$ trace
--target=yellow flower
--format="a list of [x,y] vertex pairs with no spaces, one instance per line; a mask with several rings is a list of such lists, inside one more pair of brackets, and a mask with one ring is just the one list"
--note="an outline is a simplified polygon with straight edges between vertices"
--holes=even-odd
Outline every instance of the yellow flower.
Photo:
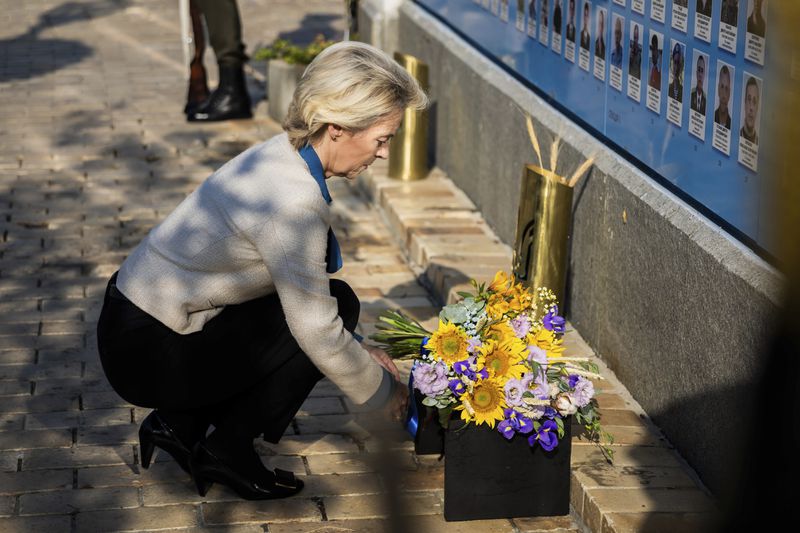
[[527,367],[522,363],[525,357],[526,347],[525,342],[515,337],[511,337],[501,342],[491,341],[487,341],[480,349],[478,360],[478,367],[487,369],[491,377],[500,379],[503,383],[511,378],[521,378]]
[[490,292],[500,293],[504,293],[508,289],[512,282],[508,275],[503,271],[498,271],[495,275],[493,280],[490,284],[488,288]]
[[474,420],[477,425],[485,423],[493,429],[496,421],[504,420],[503,410],[507,406],[503,388],[498,382],[492,379],[480,380],[473,386],[471,391],[465,392],[461,397],[461,404],[454,409],[462,410],[461,415],[462,420],[469,422]]
[[440,321],[438,329],[432,335],[425,347],[441,360],[450,365],[456,362],[468,358],[468,338],[464,330],[452,323]]
[[548,357],[557,357],[561,356],[564,349],[562,345],[562,340],[557,338],[554,332],[545,328],[541,328],[531,333],[526,338],[528,344],[534,345],[547,351]]
[[507,321],[503,321],[491,325],[486,330],[483,336],[489,339],[502,342],[510,338],[516,338],[514,330]]

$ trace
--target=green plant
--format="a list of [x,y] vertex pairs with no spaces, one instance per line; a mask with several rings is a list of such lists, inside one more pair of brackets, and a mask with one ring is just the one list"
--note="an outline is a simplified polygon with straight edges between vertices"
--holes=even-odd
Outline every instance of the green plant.
[[296,64],[307,65],[320,53],[326,48],[335,42],[331,40],[326,40],[322,33],[315,37],[313,41],[307,45],[303,46],[294,44],[285,39],[278,39],[271,44],[256,51],[253,57],[257,60],[261,60],[280,59],[289,64]]

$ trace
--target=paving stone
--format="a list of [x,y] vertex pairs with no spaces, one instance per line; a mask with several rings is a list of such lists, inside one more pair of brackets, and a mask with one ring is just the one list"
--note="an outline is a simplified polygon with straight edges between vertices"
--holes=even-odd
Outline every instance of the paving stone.
[[0,380],[0,396],[15,395],[30,395],[31,389],[31,385],[30,381],[14,380]]
[[79,399],[77,395],[62,395],[56,394],[48,395],[25,396],[12,396],[0,398],[0,411],[8,413],[39,413],[53,411],[77,410],[79,407]]
[[301,434],[326,433],[341,434],[357,436],[368,436],[368,431],[357,422],[355,415],[318,415],[311,417],[299,417],[295,418]]
[[321,520],[321,515],[315,501],[293,497],[287,499],[275,500],[221,503],[208,503],[202,504],[202,515],[206,524],[215,525],[221,525],[247,523],[286,522],[313,522]]
[[57,429],[55,430],[32,430],[0,432],[0,450],[32,449],[35,448],[47,448],[70,447],[72,444],[72,431],[63,429]]
[[138,425],[127,423],[128,424],[102,425],[78,428],[76,438],[76,446],[129,444],[138,444]]
[[308,456],[321,454],[344,453],[358,453],[358,446],[352,439],[342,435],[324,434],[304,434],[300,435],[285,435],[277,445],[257,439],[255,443],[256,450],[263,455],[297,455]]
[[625,513],[656,513],[660,512],[681,513],[710,513],[716,510],[710,498],[696,488],[686,489],[668,489],[646,488],[642,489],[608,488],[592,488],[584,491],[583,519],[587,526],[594,531],[602,531],[603,514],[618,512]]
[[702,533],[720,530],[718,516],[712,513],[610,513],[605,516],[601,533],[635,533],[639,532],[658,533],[670,533],[674,532],[689,533]]
[[547,517],[535,517],[515,518],[512,520],[514,524],[518,529],[520,533],[565,533],[570,532],[579,533],[581,530],[570,515],[565,516]]
[[71,469],[63,469],[59,470],[30,471],[14,472],[6,472],[0,476],[0,494],[5,494],[10,495],[31,492],[48,490],[71,489],[73,485],[73,473]]
[[303,477],[305,484],[302,495],[307,498],[313,497],[374,494],[382,492],[381,484],[377,476],[370,473],[340,474],[310,475]]
[[36,361],[36,357],[35,350],[29,349],[24,349],[22,350],[6,350],[0,351],[0,364],[4,365],[9,364],[34,364]]
[[10,516],[14,512],[15,502],[15,498],[8,496],[0,496],[0,517],[5,516]]
[[[390,531],[390,523],[386,520],[332,520],[327,522],[315,523],[269,523],[269,533],[348,533],[352,532],[365,533],[385,533]],[[427,533],[427,530],[418,529],[418,531]]]
[[71,526],[71,516],[29,516],[27,517],[20,517],[0,518],[0,533],[38,532],[39,531],[51,531],[55,532],[62,531],[69,531]]
[[[672,451],[665,448],[641,446],[615,446],[614,465],[621,467],[627,466],[640,467],[653,467],[657,466],[668,467],[680,467],[680,463]],[[595,446],[573,446],[571,457],[572,467],[586,464],[593,465],[603,464],[605,460],[600,450]]]
[[336,496],[323,499],[327,517],[331,520],[377,518],[386,517],[389,513],[389,509],[393,508],[397,509],[399,515],[412,515],[441,514],[443,510],[441,496],[437,493],[423,493],[411,495],[400,495],[400,500],[393,505],[386,494],[354,496]]
[[17,431],[22,429],[24,424],[25,416],[24,414],[10,414],[0,413],[0,431]]
[[199,514],[195,505],[172,505],[170,506],[99,511],[83,512],[76,515],[76,531],[140,531],[195,527],[199,525]]
[[158,464],[146,470],[128,465],[90,467],[77,469],[77,488],[93,488],[123,486],[145,486],[151,484],[163,484],[176,483],[187,484],[191,483],[191,478],[175,462]]
[[30,470],[52,468],[75,468],[87,466],[99,466],[125,464],[133,464],[133,451],[131,446],[106,446],[92,447],[84,447],[49,449],[37,449],[23,452],[23,470]]
[[63,514],[86,511],[112,509],[131,508],[139,506],[138,488],[134,487],[117,487],[115,488],[91,489],[83,489],[43,492],[20,495],[19,502],[21,515],[38,514]]

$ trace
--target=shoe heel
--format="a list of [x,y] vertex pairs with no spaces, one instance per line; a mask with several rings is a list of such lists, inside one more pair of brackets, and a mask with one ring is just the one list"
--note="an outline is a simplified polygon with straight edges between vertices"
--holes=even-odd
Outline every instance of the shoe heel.
[[198,493],[201,497],[205,497],[208,491],[213,484],[213,481],[197,476],[193,476],[193,477]]
[[155,445],[153,441],[149,436],[145,437],[144,435],[140,434],[140,442],[141,464],[144,469],[148,469],[150,465],[155,448]]

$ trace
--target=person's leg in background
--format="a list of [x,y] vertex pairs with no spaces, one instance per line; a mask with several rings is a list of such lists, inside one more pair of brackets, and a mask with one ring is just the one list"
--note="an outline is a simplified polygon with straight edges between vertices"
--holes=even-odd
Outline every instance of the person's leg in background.
[[242,41],[240,19],[236,0],[193,0],[194,4],[203,14],[208,30],[210,43],[214,51],[219,68],[219,85],[206,102],[196,110],[187,114],[188,120],[205,122],[252,117],[250,97],[247,90],[243,67],[248,58],[244,51],[245,47]]

